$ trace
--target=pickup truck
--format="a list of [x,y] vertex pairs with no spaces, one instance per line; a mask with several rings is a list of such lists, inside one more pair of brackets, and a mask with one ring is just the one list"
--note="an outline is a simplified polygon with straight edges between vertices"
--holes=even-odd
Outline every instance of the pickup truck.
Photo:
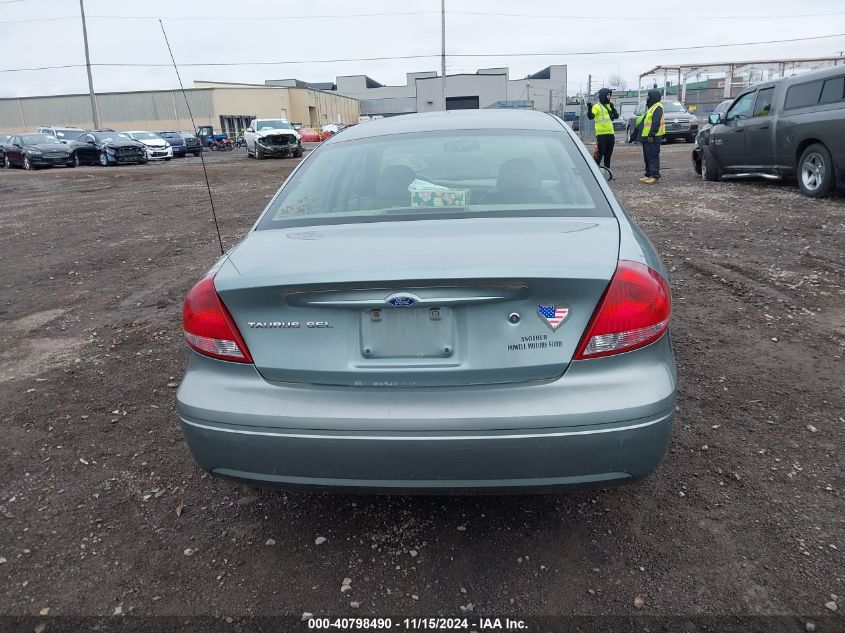
[[302,157],[303,153],[300,133],[293,129],[290,123],[281,119],[253,119],[244,134],[244,140],[247,152],[247,157],[253,157],[257,159],[274,156]]
[[700,161],[700,173],[705,180],[716,181],[724,178],[761,177],[771,179],[797,178],[799,189],[809,197],[822,197],[845,187],[845,66],[837,66],[756,85],[742,92],[733,102],[724,114],[714,113],[708,117],[710,127],[702,131],[697,142],[698,155],[693,155],[693,163]]

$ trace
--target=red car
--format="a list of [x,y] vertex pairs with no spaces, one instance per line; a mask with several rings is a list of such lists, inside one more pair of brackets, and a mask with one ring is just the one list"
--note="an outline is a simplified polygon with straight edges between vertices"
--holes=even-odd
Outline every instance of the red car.
[[331,133],[325,131],[319,134],[314,128],[302,128],[298,130],[302,142],[322,142],[331,136]]

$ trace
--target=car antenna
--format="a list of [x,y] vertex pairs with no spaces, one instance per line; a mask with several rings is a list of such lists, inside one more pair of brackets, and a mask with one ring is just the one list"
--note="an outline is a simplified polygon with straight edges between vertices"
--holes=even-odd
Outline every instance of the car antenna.
[[[172,51],[162,20],[158,19],[159,22],[180,86],[181,91],[191,120],[194,131],[196,131],[196,126],[191,108]],[[213,218],[221,254],[225,254],[213,199],[203,154],[201,150],[200,156]]]

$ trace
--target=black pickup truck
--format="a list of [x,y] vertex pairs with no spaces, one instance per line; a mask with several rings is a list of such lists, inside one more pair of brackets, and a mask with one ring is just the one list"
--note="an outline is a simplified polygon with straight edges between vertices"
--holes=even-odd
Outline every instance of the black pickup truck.
[[845,187],[845,66],[837,66],[753,86],[740,94],[724,114],[714,113],[709,116],[710,126],[700,132],[693,154],[693,163],[705,180],[714,181],[724,178],[757,177],[776,179],[795,177],[803,194],[813,197],[822,197]]

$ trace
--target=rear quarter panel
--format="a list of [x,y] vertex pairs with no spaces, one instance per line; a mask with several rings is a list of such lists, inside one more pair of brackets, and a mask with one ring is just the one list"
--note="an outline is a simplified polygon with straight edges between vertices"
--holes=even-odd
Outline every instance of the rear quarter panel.
[[779,114],[776,124],[775,135],[775,144],[779,169],[786,174],[794,174],[800,154],[806,146],[814,142],[821,142],[830,151],[839,173],[845,172],[845,100],[835,103],[788,110]]

